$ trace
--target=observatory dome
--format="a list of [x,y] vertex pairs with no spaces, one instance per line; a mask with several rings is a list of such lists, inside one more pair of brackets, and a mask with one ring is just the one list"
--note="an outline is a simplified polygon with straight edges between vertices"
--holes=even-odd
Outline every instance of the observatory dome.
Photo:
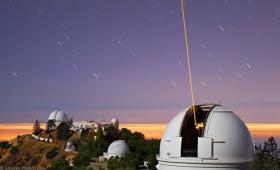
[[72,141],[68,141],[66,144],[65,151],[67,152],[71,152],[75,151],[76,148],[75,147]]
[[115,124],[120,122],[115,118],[114,117],[111,121],[111,123]]
[[161,139],[160,149],[160,153],[157,158],[159,162],[159,170],[165,170],[170,169],[174,170],[203,169],[212,170],[216,169],[225,170],[244,170],[249,169],[249,164],[253,159],[254,146],[252,138],[246,125],[231,111],[224,109],[221,105],[208,104],[206,105],[195,105],[196,120],[201,126],[196,129],[194,118],[193,109],[190,107],[176,115],[170,122],[165,130],[164,134]]
[[130,152],[128,145],[122,140],[117,140],[113,142],[112,142],[108,148],[108,152],[104,154],[104,157],[110,159],[108,158],[115,157],[123,157],[129,154]]
[[69,120],[67,114],[64,112],[60,110],[56,110],[52,112],[49,116],[48,120],[54,120],[56,122],[67,122]]
[[111,123],[115,128],[119,129],[119,121],[115,118],[114,117],[111,121]]

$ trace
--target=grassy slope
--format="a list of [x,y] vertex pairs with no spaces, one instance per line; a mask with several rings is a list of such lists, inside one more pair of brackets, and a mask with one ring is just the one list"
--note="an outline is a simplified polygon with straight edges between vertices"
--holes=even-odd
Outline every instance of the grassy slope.
[[[76,152],[65,152],[64,149],[65,143],[68,141],[60,141],[53,137],[54,141],[53,143],[47,143],[35,140],[31,138],[31,135],[24,135],[10,141],[10,143],[14,146],[18,146],[19,151],[15,155],[11,155],[10,150],[6,149],[4,150],[0,150],[0,154],[3,158],[0,158],[0,165],[11,166],[32,166],[36,159],[38,163],[37,165],[38,169],[46,169],[46,167],[50,166],[51,162],[56,159],[63,157],[67,160],[69,160],[76,156]],[[46,159],[46,154],[54,148],[57,148],[59,154],[50,160]],[[75,132],[74,135],[73,133],[69,139],[70,140],[74,140],[78,138],[78,136]],[[46,136],[45,132],[41,132],[40,136]],[[52,132],[51,135],[55,137],[55,132]]]

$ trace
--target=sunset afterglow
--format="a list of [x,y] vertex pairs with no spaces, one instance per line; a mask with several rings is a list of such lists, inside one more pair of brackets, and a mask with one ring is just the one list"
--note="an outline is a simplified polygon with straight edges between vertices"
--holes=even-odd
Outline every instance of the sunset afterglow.
[[[32,129],[32,123],[1,123],[0,126],[0,140],[8,140],[20,135],[31,133]],[[121,123],[120,128],[126,128],[131,130],[132,131],[136,131],[140,132],[144,134],[146,138],[155,138],[159,139],[161,136],[166,126],[167,125],[163,123],[151,124],[140,124],[134,123],[136,124],[122,124]],[[257,123],[256,123],[248,123],[246,124],[252,134],[253,138],[260,138],[273,136],[276,137],[280,137],[280,124]],[[46,126],[42,123],[42,127]]]

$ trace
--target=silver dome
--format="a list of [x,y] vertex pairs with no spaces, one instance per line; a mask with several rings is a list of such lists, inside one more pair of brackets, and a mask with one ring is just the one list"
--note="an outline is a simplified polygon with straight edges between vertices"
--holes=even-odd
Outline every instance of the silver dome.
[[67,122],[69,120],[67,114],[64,112],[60,110],[56,110],[52,112],[49,116],[48,120],[54,120],[58,122]]
[[196,115],[198,123],[203,125],[200,129],[195,128],[192,108],[190,107],[176,115],[170,122],[167,127],[161,140],[160,149],[160,153],[157,158],[159,162],[159,166],[160,170],[172,169],[177,170],[182,169],[186,170],[193,169],[200,170],[204,169],[211,170],[217,169],[226,170],[244,170],[249,169],[249,163],[253,160],[254,144],[252,138],[248,129],[241,119],[240,119],[231,111],[225,109],[219,105],[196,105]]
[[128,145],[122,140],[117,140],[113,142],[112,142],[108,148],[108,151],[105,157],[109,158],[108,159],[112,157],[123,157],[129,154],[130,152]]

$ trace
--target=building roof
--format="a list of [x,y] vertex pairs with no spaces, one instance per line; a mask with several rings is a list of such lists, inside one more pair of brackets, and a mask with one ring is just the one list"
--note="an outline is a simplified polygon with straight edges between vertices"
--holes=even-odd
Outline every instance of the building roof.
[[68,141],[66,144],[65,151],[69,152],[74,151],[75,151],[76,148],[75,147],[72,141]]
[[113,157],[117,157],[115,156],[122,157],[128,155],[130,152],[128,145],[122,140],[117,140],[113,142],[112,142],[108,148],[107,156],[108,158]]
[[[236,116],[233,112],[225,109],[219,105],[205,106],[207,105],[200,105],[201,108],[205,107],[212,107],[211,109],[205,118],[202,134],[199,138],[204,138],[200,141],[209,141],[209,149],[203,143],[200,145],[198,141],[198,153],[199,149],[203,154],[209,150],[210,153],[209,160],[213,159],[217,162],[242,162],[251,161],[253,158],[254,146],[253,141],[248,129],[241,119]],[[160,158],[168,159],[174,157],[180,158],[183,157],[181,152],[182,152],[181,144],[183,143],[182,130],[184,122],[188,113],[191,108],[189,107],[176,115],[170,122],[167,126],[161,140],[159,160]],[[199,152],[197,157],[199,159]],[[198,137],[196,140],[199,141]],[[202,146],[204,148],[201,150]]]
[[52,112],[49,116],[48,120],[54,120],[58,122],[67,122],[69,120],[67,114],[64,112],[60,110],[56,110]]

